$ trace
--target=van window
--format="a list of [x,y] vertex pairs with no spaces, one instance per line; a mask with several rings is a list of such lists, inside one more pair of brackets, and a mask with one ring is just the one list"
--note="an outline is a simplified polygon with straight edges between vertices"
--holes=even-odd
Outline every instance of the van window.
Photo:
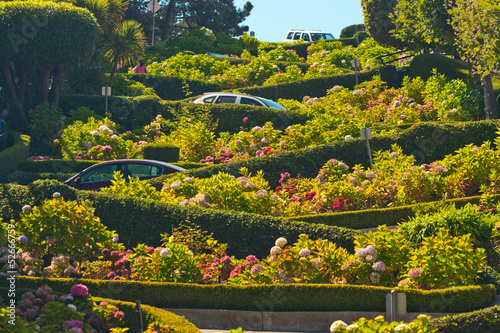
[[306,42],[310,42],[309,34],[308,33],[305,33],[302,35],[302,39]]
[[294,32],[293,34],[293,32],[289,32],[286,38],[287,39],[292,39],[293,37]]
[[301,37],[301,32],[296,32],[293,39],[295,40],[299,40]]

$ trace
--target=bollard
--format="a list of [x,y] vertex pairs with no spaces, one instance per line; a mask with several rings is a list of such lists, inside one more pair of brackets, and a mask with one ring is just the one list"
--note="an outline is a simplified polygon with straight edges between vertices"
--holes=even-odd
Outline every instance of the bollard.
[[141,303],[139,299],[137,302],[136,300],[136,308],[138,324],[138,331],[139,333],[143,333],[143,327],[142,316]]
[[391,321],[395,321],[402,320],[405,315],[406,315],[407,311],[406,298],[406,294],[402,293],[398,293],[396,290],[392,290],[392,292],[386,295],[386,320]]

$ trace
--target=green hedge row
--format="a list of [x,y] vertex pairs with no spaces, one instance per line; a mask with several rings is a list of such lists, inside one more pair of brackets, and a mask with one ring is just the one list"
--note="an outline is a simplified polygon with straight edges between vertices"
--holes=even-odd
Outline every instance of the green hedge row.
[[[308,223],[312,223],[356,229],[374,228],[384,224],[389,225],[395,225],[402,222],[408,221],[408,219],[415,216],[414,205],[403,206],[381,209],[375,209],[334,213],[324,214],[319,214],[293,217],[289,219]],[[464,207],[467,203],[474,204],[479,204],[481,196],[458,198],[444,201],[447,203],[452,203],[458,208]],[[431,206],[436,204],[434,202],[418,204],[421,206]],[[500,195],[495,195],[495,197],[500,198]]]
[[136,74],[115,74],[118,76],[122,76],[142,83],[147,87],[152,88],[159,97],[164,100],[180,100],[186,98],[191,95],[199,95],[208,92],[220,91],[221,87],[219,84],[195,80],[183,79],[175,77],[160,75]]
[[[294,151],[275,154],[222,164],[214,165],[195,170],[189,171],[189,175],[201,178],[207,178],[219,172],[226,172],[239,177],[239,171],[241,167],[245,167],[254,174],[262,170],[266,179],[272,187],[278,186],[281,173],[288,172],[293,177],[300,175],[307,178],[312,178],[316,177],[321,167],[329,160],[333,158],[343,161],[351,167],[358,164],[369,166],[369,160],[366,150],[366,143],[360,139],[345,141],[340,141],[329,144]],[[376,136],[370,142],[371,151],[390,150],[392,144],[398,144],[406,155],[415,155],[416,164],[429,163],[443,158],[468,144],[480,145],[486,141],[493,141],[497,135],[499,120],[458,123],[419,123],[394,136]],[[161,177],[150,181],[156,186],[165,179]]]
[[9,130],[7,133],[8,137],[8,148],[0,151],[0,174],[9,172],[16,169],[16,162],[26,160],[29,156],[30,142],[31,140],[29,136],[21,134],[21,133]]
[[180,148],[176,146],[170,144],[164,143],[154,143],[146,145],[143,149],[143,158],[148,159],[161,161],[168,162],[178,162],[179,158]]
[[[304,123],[311,118],[307,116],[274,109],[249,105],[227,104],[192,104],[175,101],[164,101],[155,97],[147,96],[134,97],[110,96],[108,103],[108,111],[111,115],[111,120],[118,124],[122,132],[139,128],[149,124],[159,113],[164,119],[174,120],[176,115],[183,109],[192,110],[201,110],[212,113],[213,121],[217,123],[215,133],[226,132],[234,133],[239,131],[243,125],[242,119],[248,116],[249,120],[245,125],[248,130],[250,126],[261,125],[271,121],[275,128],[282,129],[294,124]],[[59,106],[65,115],[69,115],[69,111],[82,106],[87,107],[103,117],[105,116],[105,97],[96,95],[61,95]]]
[[[295,62],[275,61],[269,61],[272,63],[277,65],[281,71],[285,71],[287,66],[294,65],[295,65],[301,69],[302,73],[304,73],[308,70],[311,65],[307,63],[299,62]],[[253,59],[238,58],[234,58],[230,57],[232,58],[225,58],[222,60],[228,60],[230,64],[234,66],[241,65],[248,65],[252,60]]]
[[[252,87],[238,89],[238,91],[248,94],[255,95],[275,100],[280,98],[302,100],[304,96],[319,97],[325,96],[328,90],[337,85],[352,89],[356,86],[356,77],[355,73],[349,73],[340,75],[315,78],[276,85]],[[366,71],[358,73],[358,80],[360,83],[372,79],[374,75],[380,75],[383,81],[387,82],[389,87],[400,87],[404,76],[407,75],[407,69],[398,69],[394,66],[382,66],[370,71]]]
[[152,246],[161,246],[161,233],[171,233],[173,227],[177,227],[189,220],[210,233],[220,242],[229,244],[228,252],[240,258],[252,254],[260,258],[266,257],[277,238],[283,237],[295,242],[300,234],[307,234],[313,239],[328,239],[352,252],[354,248],[353,237],[357,232],[349,229],[318,225],[311,225],[281,218],[236,212],[173,205],[147,200],[136,200],[129,198],[120,198],[91,191],[77,191],[56,181],[48,180],[35,182],[27,186],[20,186],[0,185],[0,217],[7,221],[13,218],[17,220],[21,211],[22,206],[26,204],[39,205],[44,199],[51,198],[54,192],[60,192],[66,200],[85,199],[90,200],[95,208],[95,215],[111,230],[116,230],[120,237],[120,241],[130,248],[135,246],[139,243],[145,243]]
[[475,333],[479,332],[484,333],[496,333],[500,332],[500,307],[496,306],[479,310],[472,312],[438,318],[431,320],[430,325],[431,326],[438,328],[438,332],[443,333]]
[[[106,280],[62,279],[35,278],[22,276],[17,278],[16,285],[21,288],[34,288],[48,283],[56,291],[67,291],[73,284],[80,283],[88,286],[90,294],[125,301],[141,300],[142,303],[161,308],[225,309],[230,310],[269,311],[385,311],[385,297],[393,288],[355,285],[323,284],[259,285],[238,286],[234,285],[198,285],[194,284]],[[445,312],[456,313],[476,310],[490,305],[495,300],[496,290],[492,285],[478,285],[480,286],[457,287],[433,290],[409,289],[394,288],[406,294],[408,312]]]
[[[269,47],[261,48],[263,51],[268,52],[281,46],[286,50],[294,50],[300,58],[301,57],[307,59],[308,54],[307,50],[311,43],[292,44],[284,43],[279,43],[279,45],[275,47]],[[349,38],[341,38],[327,41],[330,42],[335,42],[340,41],[344,47],[347,46],[358,46],[358,38],[354,37]],[[363,36],[360,36],[360,40],[364,40]]]
[[[147,305],[141,304],[143,324],[144,329],[151,323],[158,321],[175,329],[176,332],[183,333],[200,333],[200,330],[193,324],[186,319],[173,313]],[[105,302],[117,306],[125,315],[123,321],[123,326],[131,329],[127,332],[138,332],[137,321],[136,303],[117,300],[109,298],[98,297],[92,297],[96,303]],[[21,299],[22,294],[29,292],[35,293],[38,287],[45,285],[41,284],[36,286],[28,286],[21,288],[16,288],[16,300],[18,303]],[[0,287],[0,298],[4,298],[4,301],[9,299],[8,294],[9,287]],[[66,295],[70,289],[56,291],[54,287],[53,290],[55,294]],[[50,280],[45,284],[52,285]]]

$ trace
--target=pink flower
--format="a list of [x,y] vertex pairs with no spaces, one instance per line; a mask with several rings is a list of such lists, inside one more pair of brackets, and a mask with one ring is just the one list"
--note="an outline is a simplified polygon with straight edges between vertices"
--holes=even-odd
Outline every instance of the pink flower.
[[108,303],[103,301],[103,302],[100,303],[99,306],[104,307],[108,305]]
[[111,146],[106,146],[102,149],[107,152],[111,152],[113,150]]
[[120,319],[124,318],[124,312],[120,311],[116,311],[114,315],[115,318]]
[[244,117],[243,120],[244,124],[245,123],[248,121],[248,117]]
[[299,255],[303,256],[305,257],[310,255],[310,251],[307,249],[302,249],[299,251]]
[[248,255],[246,258],[247,261],[252,262],[257,262],[259,261],[256,257],[255,255]]
[[393,105],[395,108],[401,105],[401,102],[397,100],[398,101],[395,101]]
[[356,184],[358,182],[357,178],[353,177],[350,177],[348,181],[350,183]]
[[386,270],[387,268],[385,264],[381,261],[377,261],[372,265],[372,269],[376,271],[380,271],[381,272]]
[[242,142],[239,140],[235,140],[235,144],[239,144]]
[[253,265],[251,269],[251,273],[252,275],[256,275],[264,271],[265,270],[264,266],[263,266],[259,264],[254,264],[256,265]]
[[397,152],[391,152],[389,155],[390,158],[394,158],[399,156],[399,153]]
[[88,289],[85,285],[81,284],[77,284],[73,286],[72,286],[70,290],[70,293],[75,296],[82,296],[87,297],[89,296]]
[[232,261],[230,257],[228,256],[224,256],[221,260],[221,262],[224,264],[228,264],[226,265],[232,264]]
[[408,276],[412,278],[414,278],[420,276],[421,274],[422,273],[420,268],[413,268],[408,272]]

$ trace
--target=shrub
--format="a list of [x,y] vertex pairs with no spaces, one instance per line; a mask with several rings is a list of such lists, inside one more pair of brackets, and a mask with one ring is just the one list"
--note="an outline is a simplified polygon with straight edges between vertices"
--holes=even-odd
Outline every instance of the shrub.
[[[40,206],[23,208],[23,213],[20,223],[16,223],[16,232],[20,235],[18,245],[21,249],[30,253],[37,258],[42,258],[49,263],[52,257],[61,253],[68,255],[75,260],[96,258],[100,249],[104,247],[113,248],[113,237],[117,235],[108,230],[94,214],[94,209],[89,201],[83,201],[79,203],[75,201],[66,201],[62,198],[60,193],[56,192],[52,200],[47,200]],[[25,236],[25,240],[20,239]]]
[[21,133],[8,130],[7,134],[14,144],[4,150],[0,151],[0,174],[9,172],[15,169],[17,162],[26,160],[29,156],[30,142],[31,140],[29,136],[21,134]]
[[467,234],[471,234],[472,239],[478,242],[485,242],[489,241],[492,235],[492,230],[497,222],[500,222],[498,216],[489,214],[486,212],[478,212],[475,205],[468,204],[464,207],[458,209],[453,205],[445,206],[437,212],[428,214],[418,215],[416,217],[410,218],[408,222],[399,225],[400,232],[406,236],[408,240],[414,243],[418,243],[425,237],[433,235],[441,228],[449,229],[452,236],[461,236]]
[[177,146],[170,144],[158,142],[159,143],[153,143],[146,145],[143,149],[143,158],[148,159],[161,161],[168,162],[177,162],[179,159],[179,153],[180,149]]
[[500,308],[497,306],[492,307],[467,313],[433,319],[430,323],[431,326],[438,328],[439,332],[448,333],[466,333],[481,332],[490,333],[497,332],[500,328]]

